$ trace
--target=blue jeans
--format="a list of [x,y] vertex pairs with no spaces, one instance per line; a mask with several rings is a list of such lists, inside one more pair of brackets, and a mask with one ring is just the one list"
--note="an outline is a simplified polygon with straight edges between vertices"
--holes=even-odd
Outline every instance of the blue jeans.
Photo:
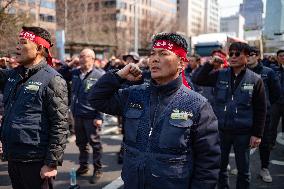
[[249,144],[251,135],[237,135],[224,132],[220,131],[221,153],[221,162],[218,187],[220,189],[228,189],[229,187],[229,180],[227,167],[229,162],[229,156],[231,149],[232,145],[235,153],[235,159],[238,172],[237,178],[236,189],[249,189],[250,185],[250,168],[249,164],[250,156],[250,149]]

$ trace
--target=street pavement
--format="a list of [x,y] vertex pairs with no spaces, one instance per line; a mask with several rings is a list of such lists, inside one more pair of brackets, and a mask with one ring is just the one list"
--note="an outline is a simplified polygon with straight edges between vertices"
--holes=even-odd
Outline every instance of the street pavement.
[[[103,127],[102,133],[103,151],[103,155],[102,159],[103,163],[103,170],[104,174],[97,184],[89,184],[88,180],[92,174],[92,170],[85,176],[77,177],[77,181],[81,188],[82,189],[123,189],[123,183],[120,178],[121,169],[121,165],[117,165],[117,158],[116,154],[119,150],[122,137],[121,135],[117,134],[118,128],[113,124],[116,121],[114,120]],[[277,140],[278,142],[275,149],[273,151],[271,157],[271,161],[276,164],[270,164],[270,171],[272,175],[273,179],[273,183],[265,183],[258,178],[258,174],[260,167],[259,153],[258,150],[252,151],[251,158],[251,168],[252,176],[251,189],[280,189],[284,188],[284,136],[282,137],[280,132]],[[73,142],[68,143],[65,155],[63,166],[58,168],[58,175],[55,182],[55,189],[68,189],[70,181],[68,180],[70,179],[69,174],[72,168],[78,169],[78,149],[76,146],[74,140]],[[7,162],[0,162],[0,189],[12,189],[8,175],[7,168]],[[236,175],[230,174],[230,183],[233,189],[235,188]],[[234,154],[232,152],[230,160],[231,169],[235,168],[234,158]]]

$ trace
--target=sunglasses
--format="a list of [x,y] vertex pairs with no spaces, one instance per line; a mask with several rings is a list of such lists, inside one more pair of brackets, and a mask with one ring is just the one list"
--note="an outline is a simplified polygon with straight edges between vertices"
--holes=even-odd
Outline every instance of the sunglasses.
[[250,53],[250,56],[257,56],[257,54],[255,53]]
[[241,52],[237,51],[235,52],[229,52],[229,57],[233,57],[234,54],[236,56],[234,57],[239,57],[241,54]]

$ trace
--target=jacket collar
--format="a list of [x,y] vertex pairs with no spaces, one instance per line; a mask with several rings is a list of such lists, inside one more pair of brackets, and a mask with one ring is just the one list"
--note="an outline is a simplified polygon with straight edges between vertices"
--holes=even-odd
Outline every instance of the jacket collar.
[[163,95],[168,96],[174,93],[175,92],[181,87],[182,83],[182,79],[181,75],[175,79],[164,85],[157,85],[155,81],[152,78],[150,84],[152,91],[158,94],[159,94]]
[[31,76],[37,72],[42,68],[46,66],[47,66],[46,60],[44,58],[43,60],[38,63],[39,64],[33,65],[33,66],[29,68],[25,68],[24,66],[20,66],[18,69],[20,75],[24,78],[30,77]]

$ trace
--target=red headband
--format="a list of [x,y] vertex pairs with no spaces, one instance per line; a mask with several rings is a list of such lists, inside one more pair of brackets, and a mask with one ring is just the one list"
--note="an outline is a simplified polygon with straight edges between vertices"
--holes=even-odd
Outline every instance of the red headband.
[[[182,59],[183,61],[188,62],[187,55],[187,54],[186,50],[185,50],[176,44],[171,42],[172,41],[166,40],[158,40],[154,42],[153,49],[160,48],[168,50],[174,53]],[[184,69],[182,72],[182,79],[183,83],[187,88],[191,89],[191,88],[188,83],[185,76]]]
[[213,56],[216,55],[220,57],[221,59],[222,57],[222,59],[224,63],[223,62],[223,67],[226,67],[224,68],[228,67],[228,63],[226,57],[227,56],[220,52],[215,52],[214,51]]
[[[24,38],[35,43],[39,45],[41,45],[49,50],[51,46],[51,44],[46,40],[38,36],[31,32],[27,31],[21,31],[19,36],[20,38]],[[50,51],[48,51],[48,57],[46,58],[47,62],[51,67],[52,65],[52,57]]]
[[157,40],[153,46],[153,48],[162,48],[170,51],[174,53],[182,59],[183,61],[188,62],[187,55],[187,54],[186,50],[185,50],[179,46],[174,43],[173,43],[168,40]]

